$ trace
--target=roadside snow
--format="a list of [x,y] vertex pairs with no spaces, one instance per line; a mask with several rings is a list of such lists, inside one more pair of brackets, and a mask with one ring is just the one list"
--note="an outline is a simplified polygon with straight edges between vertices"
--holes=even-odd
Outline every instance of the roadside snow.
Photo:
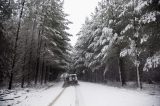
[[15,90],[14,91],[13,93],[9,94],[2,99],[12,99],[14,100],[0,101],[0,106],[48,106],[56,97],[62,90],[63,89],[62,86],[63,83],[61,82],[52,84],[53,86],[46,87],[38,89],[34,88],[19,89]]
[[136,90],[138,91],[124,89],[122,88],[109,87],[109,86],[97,84],[92,83],[80,82],[80,87],[79,89],[81,90],[82,96],[86,106],[160,106],[160,96],[158,95],[150,95],[142,91]]

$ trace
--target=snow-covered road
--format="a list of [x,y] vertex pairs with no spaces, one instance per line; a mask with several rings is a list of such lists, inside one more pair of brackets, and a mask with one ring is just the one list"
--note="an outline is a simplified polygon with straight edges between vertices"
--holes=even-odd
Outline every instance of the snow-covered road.
[[50,106],[75,106],[75,89],[72,85],[71,87],[66,88],[64,92],[62,94],[53,104],[53,105]]
[[11,105],[9,106],[160,106],[160,95],[151,95],[148,93],[143,91],[137,90],[129,90],[124,88],[120,88],[112,87],[105,85],[92,83],[86,82],[79,82],[79,86],[70,86],[66,88],[62,88],[62,81],[61,83],[53,84],[55,85],[47,89],[35,90],[33,90],[27,93],[20,91],[16,94],[8,96],[8,98],[12,97],[13,96],[21,95],[21,97],[16,99],[10,103],[2,102],[1,101],[0,106],[8,106],[9,103]]
[[81,95],[80,86],[72,86],[65,88],[65,90],[61,96],[60,95],[56,101],[53,101],[53,104],[49,106],[85,106],[83,99],[83,96]]
[[77,86],[73,86],[67,87],[65,91],[62,95],[56,102],[53,106],[160,106],[160,96],[156,95],[151,95],[147,94],[142,91],[138,90],[137,91],[133,90],[129,90],[121,88],[110,87],[105,85],[91,83],[83,82],[78,83],[81,85]]

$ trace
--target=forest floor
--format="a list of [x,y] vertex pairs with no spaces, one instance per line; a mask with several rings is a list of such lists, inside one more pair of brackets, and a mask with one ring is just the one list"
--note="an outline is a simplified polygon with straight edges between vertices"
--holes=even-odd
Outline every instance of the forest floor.
[[17,88],[15,89],[10,91],[6,90],[0,90],[0,106],[160,106],[160,86],[150,85],[143,85],[145,86],[143,90],[118,87],[108,86],[109,85],[100,84],[85,82],[79,82],[79,85],[75,86],[71,86],[64,88],[62,87],[63,83],[64,82],[57,82],[55,83],[50,83],[46,86],[40,87],[40,86],[29,88],[23,88],[25,89]]

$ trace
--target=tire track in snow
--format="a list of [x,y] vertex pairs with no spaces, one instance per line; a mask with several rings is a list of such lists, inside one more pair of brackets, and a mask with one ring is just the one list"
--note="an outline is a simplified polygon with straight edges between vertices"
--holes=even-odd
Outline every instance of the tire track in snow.
[[75,85],[75,106],[79,106],[78,96],[77,92],[78,93],[77,87]]
[[53,106],[55,103],[60,97],[63,93],[65,91],[66,87],[64,88],[63,89],[57,96],[48,106]]
[[84,102],[83,97],[81,94],[81,92],[79,86],[80,85],[76,86],[75,87],[75,106],[86,106]]

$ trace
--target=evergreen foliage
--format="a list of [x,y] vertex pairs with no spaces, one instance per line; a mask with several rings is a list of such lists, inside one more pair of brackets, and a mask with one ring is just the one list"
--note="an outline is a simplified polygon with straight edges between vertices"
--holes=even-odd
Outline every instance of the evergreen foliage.
[[[122,82],[122,86],[126,84],[126,81],[138,81],[139,87],[141,87],[141,81],[146,81],[150,79],[156,81],[160,81],[160,79],[153,78],[154,74],[153,72],[151,77],[144,77],[143,74],[149,74],[148,70],[157,70],[153,66],[160,67],[158,60],[158,54],[160,50],[159,38],[160,30],[159,22],[160,8],[159,10],[160,4],[160,0],[118,0],[120,1],[114,0],[102,0],[98,5],[95,10],[92,14],[90,18],[91,19],[87,18],[78,35],[79,37],[75,47],[76,54],[77,54],[74,58],[75,62],[74,66],[76,67],[76,73],[78,73],[81,79],[92,81],[98,81],[103,82],[107,80],[118,81]],[[155,55],[157,60],[152,60]]]

